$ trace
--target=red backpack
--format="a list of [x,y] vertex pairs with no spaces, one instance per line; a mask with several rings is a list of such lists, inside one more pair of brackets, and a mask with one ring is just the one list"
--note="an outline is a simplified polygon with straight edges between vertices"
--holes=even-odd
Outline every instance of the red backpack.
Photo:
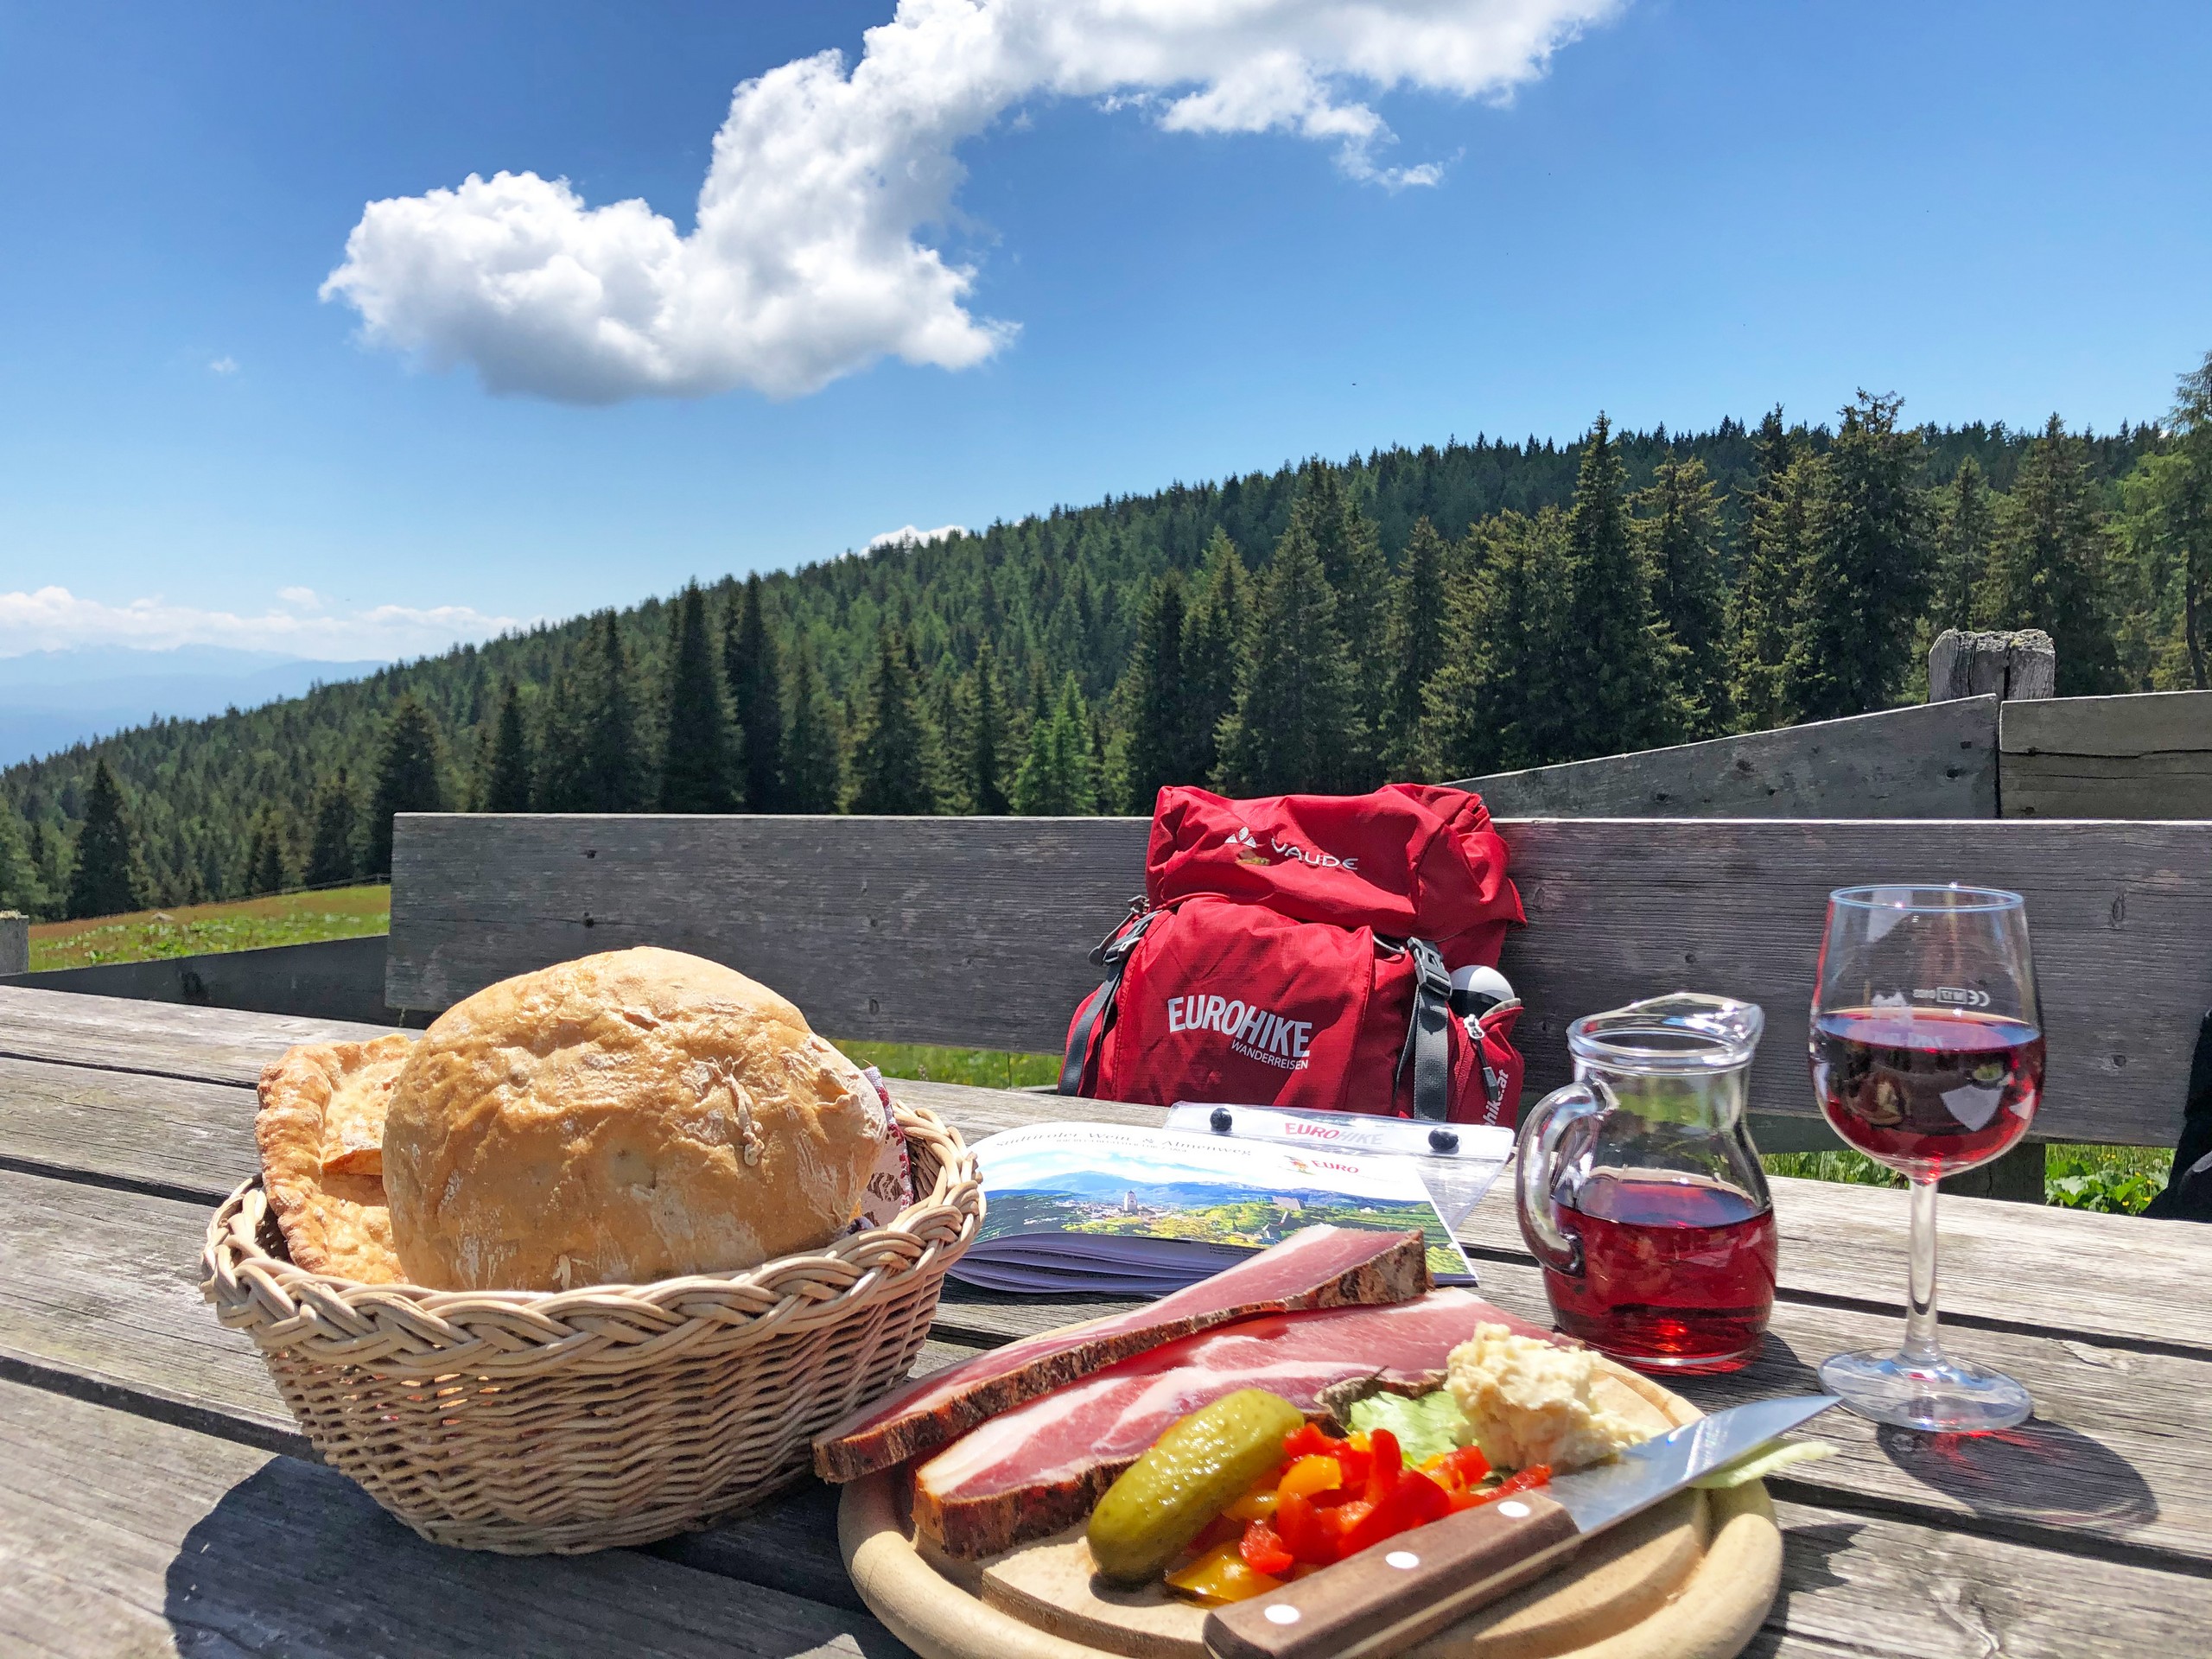
[[1146,894],[1093,955],[1108,976],[1072,1016],[1058,1092],[1157,1104],[1209,1101],[1513,1125],[1523,1065],[1509,1040],[1521,1005],[1452,990],[1454,969],[1495,967],[1508,925],[1525,920],[1507,868],[1507,851],[1478,795],[1442,786],[1395,784],[1362,797],[1284,796],[1236,802],[1192,787],[1160,790],[1147,849]]

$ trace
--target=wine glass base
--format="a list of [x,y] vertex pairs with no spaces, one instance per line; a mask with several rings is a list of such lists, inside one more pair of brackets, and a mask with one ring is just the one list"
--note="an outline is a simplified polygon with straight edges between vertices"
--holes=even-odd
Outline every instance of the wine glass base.
[[1929,1433],[1986,1433],[2013,1427],[2031,1416],[2033,1404],[2024,1387],[2006,1375],[1948,1357],[1931,1361],[1910,1360],[1901,1353],[1869,1351],[1838,1354],[1824,1362],[1818,1371],[1823,1389],[1837,1395],[1850,1411],[1876,1422]]

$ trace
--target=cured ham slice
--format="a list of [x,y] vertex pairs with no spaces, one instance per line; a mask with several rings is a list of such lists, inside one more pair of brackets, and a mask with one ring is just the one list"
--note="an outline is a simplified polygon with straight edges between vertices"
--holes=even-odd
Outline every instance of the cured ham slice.
[[863,1408],[817,1438],[813,1446],[816,1471],[830,1482],[849,1481],[944,1446],[979,1423],[1112,1364],[1192,1333],[1256,1314],[1397,1302],[1421,1295],[1429,1285],[1422,1235],[1417,1232],[1386,1232],[1323,1224],[1303,1229],[1281,1243],[1203,1281],[1138,1308],[1017,1341],[931,1375]]
[[1440,1383],[1452,1348],[1471,1338],[1478,1321],[1497,1321],[1529,1334],[1544,1334],[1466,1292],[1444,1288],[1408,1302],[1259,1318],[1178,1339],[994,1419],[920,1466],[915,1476],[915,1527],[952,1557],[988,1555],[1070,1525],[1085,1516],[1114,1479],[1179,1419],[1238,1389],[1256,1388],[1275,1393],[1309,1414],[1325,1414],[1330,1391],[1372,1380],[1406,1389]]

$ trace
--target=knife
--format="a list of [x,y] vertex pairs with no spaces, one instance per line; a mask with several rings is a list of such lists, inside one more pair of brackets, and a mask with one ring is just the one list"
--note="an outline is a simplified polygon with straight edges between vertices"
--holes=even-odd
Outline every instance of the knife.
[[1700,1478],[1839,1403],[1836,1395],[1808,1395],[1757,1402],[1721,1411],[1629,1448],[1605,1463],[1390,1537],[1344,1560],[1259,1597],[1213,1610],[1205,1621],[1202,1637],[1215,1659],[1386,1659],[1550,1569],[1587,1537],[1641,1513]]

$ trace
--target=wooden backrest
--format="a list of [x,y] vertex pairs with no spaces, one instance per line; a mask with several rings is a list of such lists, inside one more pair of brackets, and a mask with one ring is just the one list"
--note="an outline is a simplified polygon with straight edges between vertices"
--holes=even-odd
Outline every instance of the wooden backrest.
[[[501,977],[596,950],[654,943],[726,962],[788,995],[830,1037],[1055,1052],[1072,1008],[1097,977],[1085,954],[1141,889],[1145,820],[402,815],[397,823],[386,999],[396,1007],[436,1010]],[[2178,1130],[2195,1028],[2212,999],[2212,822],[1535,819],[1501,822],[1530,925],[1510,938],[1502,965],[1529,1007],[1519,1034],[1537,1089],[1565,1080],[1564,1027],[1572,1017],[1675,988],[1720,992],[1761,1002],[1770,1020],[1754,1080],[1754,1110],[1812,1116],[1803,1042],[1826,893],[1858,882],[1961,880],[2018,889],[2027,896],[2051,1058],[2039,1134],[2048,1138],[2170,1145]]]

